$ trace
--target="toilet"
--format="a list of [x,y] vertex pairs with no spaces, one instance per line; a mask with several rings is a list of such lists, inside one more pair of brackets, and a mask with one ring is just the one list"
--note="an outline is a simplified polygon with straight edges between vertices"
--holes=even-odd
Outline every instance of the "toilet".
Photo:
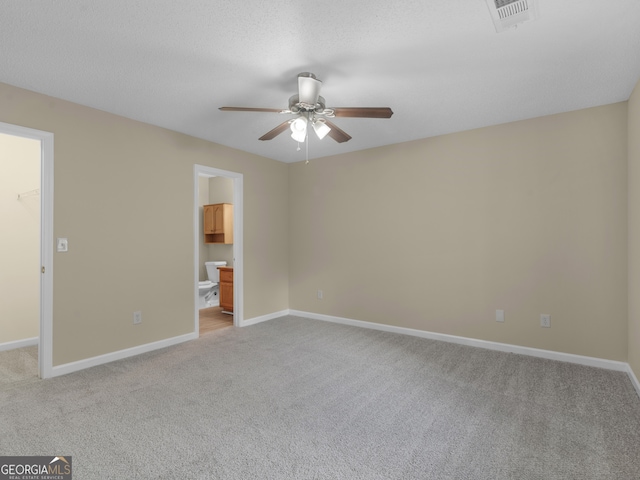
[[219,272],[218,267],[227,265],[227,261],[212,261],[204,263],[207,271],[208,280],[199,282],[199,309],[207,308],[217,306],[219,306]]

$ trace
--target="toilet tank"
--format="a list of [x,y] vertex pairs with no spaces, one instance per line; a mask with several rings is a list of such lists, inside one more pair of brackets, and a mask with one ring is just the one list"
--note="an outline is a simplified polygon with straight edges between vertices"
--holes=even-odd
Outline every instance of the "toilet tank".
[[222,266],[226,266],[228,262],[224,261],[212,261],[208,262],[205,262],[206,269],[208,278],[211,282],[215,283],[219,283],[219,274],[220,272],[217,267]]

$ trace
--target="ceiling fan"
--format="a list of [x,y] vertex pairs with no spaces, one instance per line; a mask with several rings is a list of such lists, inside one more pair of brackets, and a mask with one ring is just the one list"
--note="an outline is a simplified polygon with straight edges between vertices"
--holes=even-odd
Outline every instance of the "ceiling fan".
[[288,129],[291,129],[291,137],[298,142],[305,142],[310,125],[319,138],[323,139],[327,135],[340,144],[353,138],[327,119],[337,117],[380,118],[390,118],[394,113],[389,107],[347,107],[325,108],[325,98],[319,95],[322,81],[318,80],[314,74],[309,72],[303,72],[298,75],[298,94],[289,97],[289,109],[238,107],[219,107],[223,111],[268,112],[294,115],[294,118],[285,121],[258,139],[263,141],[271,140]]

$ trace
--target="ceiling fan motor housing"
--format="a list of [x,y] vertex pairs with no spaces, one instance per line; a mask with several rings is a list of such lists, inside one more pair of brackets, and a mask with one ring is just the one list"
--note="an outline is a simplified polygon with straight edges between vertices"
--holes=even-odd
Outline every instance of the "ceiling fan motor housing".
[[325,114],[325,100],[322,96],[318,96],[317,102],[313,105],[310,105],[299,101],[299,95],[295,94],[289,98],[289,109],[292,113],[296,113],[309,112],[319,114]]

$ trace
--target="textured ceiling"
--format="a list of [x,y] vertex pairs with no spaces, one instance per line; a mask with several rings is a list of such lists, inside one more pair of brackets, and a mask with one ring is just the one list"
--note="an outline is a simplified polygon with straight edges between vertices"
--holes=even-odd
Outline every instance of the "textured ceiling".
[[286,119],[278,113],[220,112],[220,105],[285,108],[289,97],[297,92],[296,74],[309,70],[324,82],[322,89],[328,107],[390,106],[395,113],[390,120],[339,118],[333,121],[354,138],[340,145],[329,138],[320,141],[310,134],[309,159],[626,100],[640,77],[640,0],[539,0],[540,18],[510,31],[496,34],[485,0],[325,0],[321,2],[294,0],[188,0],[25,1],[0,0],[0,82],[61,98],[285,162],[303,161],[305,152],[285,133],[267,143],[257,139]]

